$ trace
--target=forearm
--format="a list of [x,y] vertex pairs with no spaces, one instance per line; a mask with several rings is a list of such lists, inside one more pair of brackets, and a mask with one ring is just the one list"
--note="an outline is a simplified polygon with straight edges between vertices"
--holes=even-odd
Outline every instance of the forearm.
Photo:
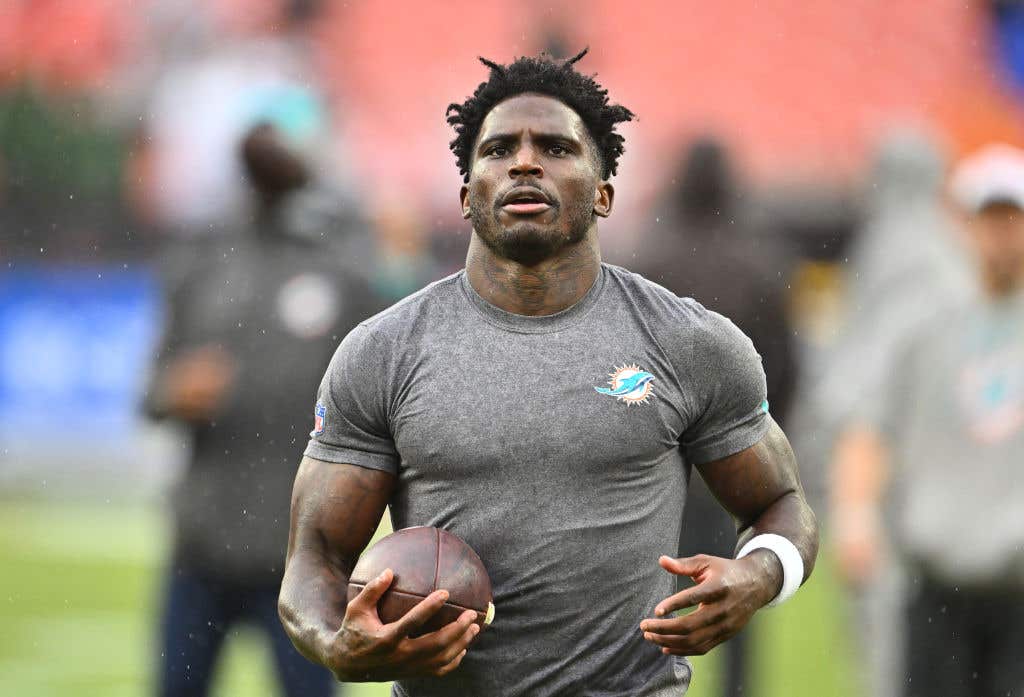
[[337,675],[343,657],[337,647],[336,639],[346,613],[348,577],[357,559],[370,540],[381,519],[394,484],[394,475],[350,465],[330,463],[304,457],[298,471],[292,497],[291,524],[288,553],[279,600],[279,614],[286,631],[300,652],[308,658],[329,667]]
[[[661,602],[655,609],[656,618],[641,621],[644,638],[662,647],[662,652],[678,655],[700,655],[736,634],[760,608],[785,601],[812,572],[818,549],[818,530],[816,521],[803,492],[794,455],[785,434],[770,420],[768,433],[757,443],[731,456],[696,465],[710,490],[737,521],[738,542],[737,559],[700,555],[684,559],[661,558],[658,563],[669,572],[692,577],[697,584]],[[688,607],[698,607],[686,616],[668,617],[669,613]],[[772,536],[749,545],[757,536]]]
[[298,550],[289,559],[282,584],[278,605],[279,614],[285,630],[298,650],[309,659],[331,668],[331,650],[332,640],[341,626],[345,613],[347,598],[348,572],[336,564],[332,564],[324,555],[313,550]]
[[859,527],[874,523],[888,480],[886,449],[881,439],[874,430],[862,425],[849,427],[838,439],[834,452],[832,468],[831,497],[831,513],[838,528]]
[[[723,460],[698,466],[712,492],[737,521],[738,553],[754,536],[772,534],[781,536],[793,544],[802,562],[801,583],[809,577],[813,569],[818,549],[818,528],[815,516],[807,502],[800,480],[796,460],[786,435],[772,422],[765,437],[755,445]],[[776,554],[767,550],[759,550],[749,556],[762,564],[757,572],[765,576],[766,585],[773,587],[777,594],[781,586],[782,566]]]
[[[753,537],[763,534],[774,534],[786,538],[796,547],[803,562],[803,581],[807,580],[813,570],[818,551],[819,535],[816,518],[801,489],[789,491],[779,498],[748,524],[742,526],[738,531],[737,552]],[[781,567],[774,555],[764,551],[757,552],[764,561],[766,572],[774,574],[774,570],[778,571],[778,583],[781,588]]]

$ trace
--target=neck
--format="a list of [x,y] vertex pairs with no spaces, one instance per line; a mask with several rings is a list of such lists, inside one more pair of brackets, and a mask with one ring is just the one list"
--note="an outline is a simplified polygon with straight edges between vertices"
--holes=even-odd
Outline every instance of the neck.
[[466,264],[467,277],[474,290],[492,305],[511,313],[529,316],[540,316],[554,314],[570,307],[583,298],[593,285],[600,270],[601,259],[595,231],[592,229],[582,241],[561,251],[557,256],[528,265],[499,256],[484,243],[474,231],[471,239]]
[[1002,258],[1003,259],[990,258],[982,259],[978,267],[980,274],[979,280],[983,292],[990,300],[999,301],[1019,294],[1024,286],[1024,258],[1020,259]]
[[263,220],[274,219],[277,215],[283,201],[287,198],[287,194],[279,192],[262,191],[258,191],[256,195],[257,202],[256,209],[256,214],[258,218]]
[[986,278],[983,283],[984,292],[990,300],[999,301],[1016,295],[1020,291],[1022,283],[1017,279],[991,278]]

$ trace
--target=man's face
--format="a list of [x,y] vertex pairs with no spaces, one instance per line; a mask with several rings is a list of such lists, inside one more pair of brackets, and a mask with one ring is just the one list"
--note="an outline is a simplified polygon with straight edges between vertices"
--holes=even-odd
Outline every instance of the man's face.
[[969,219],[969,226],[973,243],[979,257],[988,287],[999,294],[1012,292],[1024,283],[1024,211],[1014,205],[1001,203],[990,204]]
[[607,216],[612,208],[613,188],[602,179],[595,148],[579,115],[559,100],[536,94],[523,94],[499,103],[485,118],[475,144],[468,185],[462,187],[461,196],[464,215],[472,220],[474,230],[486,245],[499,256],[530,265],[555,256],[559,251],[583,240],[597,216]]

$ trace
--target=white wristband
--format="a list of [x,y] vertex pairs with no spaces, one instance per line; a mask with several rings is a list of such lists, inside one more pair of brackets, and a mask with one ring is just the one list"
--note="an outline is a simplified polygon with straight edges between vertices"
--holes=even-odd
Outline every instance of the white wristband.
[[766,607],[773,607],[778,606],[793,596],[801,585],[803,579],[804,569],[802,557],[793,543],[785,537],[775,534],[760,534],[749,540],[741,549],[737,555],[737,559],[743,558],[758,549],[767,549],[773,552],[779,560],[783,569],[783,580],[782,587],[778,594]]

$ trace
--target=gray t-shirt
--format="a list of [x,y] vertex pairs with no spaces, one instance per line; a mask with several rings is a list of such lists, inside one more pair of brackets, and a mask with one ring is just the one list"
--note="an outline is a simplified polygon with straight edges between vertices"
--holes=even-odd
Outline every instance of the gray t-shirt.
[[751,342],[727,319],[623,269],[605,264],[587,296],[559,314],[537,317],[517,316],[490,305],[473,290],[464,272],[442,279],[358,326],[342,342],[319,389],[318,428],[304,453],[312,458],[388,471],[399,476],[390,511],[395,529],[418,525],[442,527],[463,538],[481,556],[493,583],[496,619],[472,646],[459,669],[445,678],[400,681],[394,691],[406,697],[586,695],[592,697],[678,696],[684,693],[690,677],[689,662],[667,656],[643,638],[638,626],[658,602],[674,592],[674,578],[656,564],[660,554],[676,555],[690,466],[726,457],[759,442],[768,428],[764,372]]

